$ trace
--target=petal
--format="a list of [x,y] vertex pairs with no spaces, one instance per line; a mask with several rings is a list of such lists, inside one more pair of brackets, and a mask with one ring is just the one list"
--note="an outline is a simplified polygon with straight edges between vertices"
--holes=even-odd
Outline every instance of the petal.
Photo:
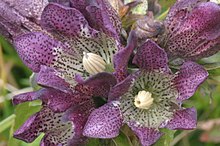
[[45,8],[41,16],[41,25],[46,29],[50,31],[54,31],[54,30],[65,34],[69,36],[73,36],[90,35],[86,37],[90,37],[93,36],[94,38],[97,32],[88,25],[88,23],[84,17],[81,13],[81,12],[74,8],[65,7],[61,5],[54,3],[49,3]]
[[139,139],[142,145],[143,146],[149,146],[153,144],[163,135],[159,130],[151,128],[144,127],[140,127],[131,123],[128,123],[128,126],[131,127],[131,128],[137,136]]
[[174,80],[174,85],[177,89],[179,93],[179,95],[177,98],[177,100],[181,101],[185,100],[189,98],[194,94],[198,87],[208,76],[208,72],[201,66],[194,62],[188,61],[189,62],[185,62],[181,67],[180,70],[177,74],[177,76]]
[[114,56],[114,62],[115,70],[116,70],[115,74],[119,82],[125,79],[128,75],[127,66],[128,66],[128,62],[132,53],[133,53],[134,48],[136,48],[137,39],[136,35],[134,31],[131,31],[129,35],[128,41],[127,42],[127,46],[119,51]]
[[16,38],[14,42],[15,47],[19,55],[25,64],[35,72],[39,72],[40,70],[40,66],[43,65],[49,65],[53,63],[53,60],[57,57],[55,56],[57,55],[53,54],[54,48],[60,48],[57,46],[60,46],[58,41],[57,41],[42,33],[31,33],[23,35],[22,35]]
[[110,90],[108,100],[111,101],[119,99],[119,97],[123,95],[127,92],[129,91],[129,90],[133,85],[135,80],[140,74],[140,72],[137,72],[129,76],[124,80],[116,85]]
[[121,27],[121,23],[116,11],[115,11],[107,0],[95,0],[91,1],[79,0],[71,0],[72,7],[76,8],[78,10],[84,15],[88,22],[91,27],[96,29],[97,30],[102,31],[109,36],[114,37],[119,43],[120,39],[119,41]]
[[75,106],[91,99],[91,97],[80,93],[74,92],[76,93],[70,94],[66,94],[62,92],[55,90],[51,89],[44,91],[44,96],[41,96],[41,98],[46,105],[55,112],[61,112],[65,111],[72,106]]
[[218,25],[220,20],[220,7],[216,3],[210,2],[205,2],[207,3],[202,3],[197,6],[192,12],[192,13],[185,22],[182,29],[186,29],[186,27],[193,27],[190,29],[194,29],[194,31],[196,31],[201,32],[200,36],[201,38],[205,38],[209,40],[212,40],[220,36],[220,26]]
[[65,114],[65,119],[69,121],[72,121],[73,125],[77,128],[74,129],[75,135],[75,137],[81,138],[85,137],[81,134],[83,134],[83,130],[88,118],[91,113],[95,108],[95,105],[93,101],[92,100],[88,100],[83,103],[76,106],[74,106],[68,110]]
[[61,145],[66,145],[70,139],[74,136],[73,127],[71,123],[69,122],[63,122],[62,119],[62,113],[55,113],[51,111],[51,110],[47,108],[43,108],[40,112],[38,112],[30,117],[14,134],[14,137],[22,140],[29,143],[33,141],[35,139],[43,132],[45,133],[44,141],[45,145],[58,145],[63,144]]
[[115,10],[108,1],[109,0],[95,0],[90,2],[89,6],[86,7],[86,10],[89,12],[90,18],[93,22],[94,23],[91,23],[96,25],[94,27],[98,30],[102,31],[109,36],[113,37],[114,38],[120,42],[120,38],[119,37],[121,30],[121,22],[119,17],[116,11]]
[[83,66],[81,62],[80,56],[73,49],[68,47],[62,43],[54,39],[53,39],[47,35],[39,32],[35,32],[37,33],[30,33],[23,35],[20,36],[15,39],[14,44],[20,57],[21,57],[24,63],[35,72],[39,72],[41,68],[42,65],[53,68],[54,69],[58,72],[59,72],[58,76],[64,79],[67,81],[74,79],[75,74],[83,74],[84,71]]
[[168,62],[167,56],[164,50],[157,45],[156,43],[151,40],[147,40],[138,50],[133,60],[133,63],[140,67],[142,69],[144,69],[150,71],[157,70],[169,73],[170,71],[170,70],[167,64]]
[[[41,1],[42,0],[31,1],[33,0],[21,1],[23,0],[15,1],[9,0],[11,1],[0,1],[0,31],[1,35],[2,35],[7,38],[11,41],[17,36],[31,31],[42,31],[42,30],[37,23],[38,22],[37,20],[41,14],[41,12],[44,7],[47,3],[45,0]],[[27,2],[29,5],[25,5]],[[21,8],[25,6],[25,10],[24,8]],[[33,5],[35,6],[33,9]]]
[[169,12],[164,22],[164,23],[166,27],[169,31],[175,31],[178,27],[179,29],[179,24],[180,26],[182,22],[186,17],[191,9],[195,7],[197,3],[199,3],[200,0],[178,0],[172,7]]
[[186,109],[180,110],[175,113],[173,119],[169,121],[167,125],[165,126],[168,128],[172,130],[181,129],[188,130],[196,128],[197,120],[197,113],[195,108],[188,108]]
[[79,84],[74,88],[78,91],[87,95],[103,97],[106,97],[107,99],[109,91],[117,82],[114,76],[111,74],[103,72],[104,73],[100,73],[93,76],[88,79],[81,84]]
[[70,0],[71,4],[72,7],[80,11],[84,16],[88,22],[91,27],[96,29],[98,30],[100,30],[94,27],[96,27],[96,23],[90,15],[88,11],[87,12],[86,7],[89,6],[90,2],[91,1],[85,0],[87,1],[83,0]]
[[55,70],[51,68],[45,66],[41,66],[40,72],[36,74],[36,80],[37,84],[41,85],[41,86],[53,88],[61,91],[67,93],[72,93],[73,91],[73,89],[71,89],[71,86],[76,85],[74,84],[78,84],[72,79],[71,85],[64,79],[58,76],[59,73]]
[[[217,4],[210,2],[196,3],[195,0],[191,9],[185,7],[181,9],[175,11],[177,16],[169,17],[168,22],[174,20],[173,26],[168,23],[168,27],[171,27],[166,36],[165,40],[166,44],[165,47],[167,50],[169,55],[184,58],[195,60],[205,57],[211,56],[220,50],[220,27],[218,24],[220,20],[220,8]],[[176,20],[177,17],[182,20]],[[182,13],[182,15],[178,15]]]
[[31,101],[39,99],[39,95],[38,97],[36,92],[40,92],[39,91],[35,91],[33,92],[28,92],[14,96],[12,101],[14,105],[16,105],[24,102]]
[[55,112],[61,112],[65,111],[70,107],[86,101],[92,98],[83,94],[79,93],[68,94],[51,88],[44,88],[37,91],[24,93],[13,97],[13,104],[18,104],[29,101],[40,99],[42,100],[44,104]]
[[78,10],[83,14],[85,14],[82,12],[87,12],[85,11],[86,7],[86,6],[90,5],[88,3],[88,1],[84,0],[70,0],[71,4],[72,7]]
[[99,108],[94,110],[89,117],[89,118],[85,126],[83,134],[84,136],[96,138],[111,138],[115,137],[119,134],[119,130],[122,125],[122,119],[119,108],[118,107],[116,101],[113,102],[109,103],[108,103]]
[[10,5],[12,6],[13,4],[13,8],[19,12],[19,13],[27,18],[35,19],[35,21],[40,19],[41,14],[44,8],[48,3],[48,1],[46,0],[34,0],[36,1],[31,0],[27,0],[23,1],[23,0],[12,1],[10,0]]

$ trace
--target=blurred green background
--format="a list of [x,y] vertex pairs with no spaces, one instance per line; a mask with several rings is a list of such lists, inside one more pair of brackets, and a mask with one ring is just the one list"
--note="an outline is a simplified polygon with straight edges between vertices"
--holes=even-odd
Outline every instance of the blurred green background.
[[[0,146],[39,146],[40,137],[35,141],[31,144],[27,144],[24,142],[17,140],[12,137],[14,131],[33,113],[39,110],[40,108],[39,104],[33,103],[25,103],[17,106],[13,106],[11,100],[14,95],[32,90],[29,83],[29,76],[31,75],[31,71],[26,67],[23,64],[17,55],[16,51],[13,48],[3,37],[0,37]],[[219,53],[211,57],[201,60],[200,63],[205,64],[205,66],[208,70],[210,75],[208,79],[202,85],[191,99],[184,103],[184,107],[190,107],[194,106],[198,111],[198,129],[191,131],[176,131],[175,136],[173,140],[170,145],[173,146],[220,146],[220,79],[220,53]],[[166,11],[169,7],[173,4],[174,0],[160,0],[162,7],[162,12]]]

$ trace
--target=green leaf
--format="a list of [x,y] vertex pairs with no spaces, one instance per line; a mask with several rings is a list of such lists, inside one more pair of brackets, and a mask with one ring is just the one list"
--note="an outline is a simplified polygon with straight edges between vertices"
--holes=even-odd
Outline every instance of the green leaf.
[[128,137],[122,132],[120,132],[119,136],[115,137],[117,138],[112,139],[116,146],[132,146],[130,141]]
[[165,134],[158,140],[160,141],[158,141],[153,145],[156,146],[170,146],[170,143],[173,141],[174,135],[176,131],[167,129],[161,129],[160,131]]
[[[15,111],[16,118],[15,119],[14,125],[12,126],[11,133],[8,143],[9,146],[39,146],[40,141],[41,139],[40,137],[36,139],[33,143],[29,144],[27,144],[23,142],[12,137],[12,135],[16,129],[17,129],[32,115],[37,112],[41,109],[41,106],[39,101],[34,101],[32,102],[28,102],[17,105]],[[42,138],[42,135],[41,136]]]
[[87,142],[86,146],[100,146],[100,142],[99,139],[96,139],[92,138],[90,140],[89,138],[88,144]]
[[206,70],[210,70],[219,69],[220,67],[220,62],[215,62],[213,63],[209,63],[203,64],[203,65]]

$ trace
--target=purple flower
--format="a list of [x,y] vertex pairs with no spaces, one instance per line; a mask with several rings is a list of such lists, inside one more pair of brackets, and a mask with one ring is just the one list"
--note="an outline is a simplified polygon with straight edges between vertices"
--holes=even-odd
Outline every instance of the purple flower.
[[[51,88],[43,88],[37,91],[31,92],[26,93],[18,95],[13,98],[13,104],[19,104],[23,102],[39,99],[43,101],[43,107],[40,111],[33,115],[14,133],[14,137],[22,140],[29,143],[35,140],[41,133],[45,133],[45,135],[41,141],[41,145],[44,146],[52,145],[56,146],[60,145],[64,146],[66,145],[77,146],[80,144],[85,143],[86,139],[82,134],[84,126],[90,113],[100,104],[95,101],[103,100],[104,103],[106,99],[108,94],[108,93],[112,86],[116,85],[116,80],[114,76],[108,73],[100,73],[93,76],[86,80],[81,82],[78,86],[76,90],[71,93],[65,93],[59,90]],[[98,100],[94,97],[100,98]],[[79,92],[81,88],[82,92]]]
[[[64,85],[66,87],[73,88],[76,84],[75,79],[79,79],[79,76],[87,77],[90,74],[94,74],[108,70],[109,68],[113,68],[113,56],[120,46],[119,33],[121,25],[119,19],[114,10],[110,7],[108,2],[104,0],[90,1],[91,2],[86,1],[82,2],[71,0],[73,8],[67,7],[54,3],[49,3],[42,12],[41,19],[41,26],[47,30],[47,33],[39,32],[34,32],[22,35],[14,39],[14,43],[16,50],[23,61],[30,69],[38,74],[38,83],[42,85],[52,87],[58,89]],[[48,78],[44,78],[48,74],[54,78],[64,79],[63,82],[56,83],[55,80],[48,80]],[[42,68],[43,65],[53,69],[46,73]]]
[[166,19],[164,22],[166,30],[165,34],[162,41],[162,45],[165,49],[170,57],[177,57],[189,59],[194,60],[210,56],[214,54],[220,50],[220,24],[219,26],[220,18],[220,6],[215,3],[211,2],[202,2],[198,0],[178,0],[170,10]]
[[[71,0],[71,7],[66,7],[66,1],[61,1],[63,5],[53,3],[49,3],[44,9],[41,16],[41,25],[46,31],[26,33],[15,38],[14,43],[16,50],[23,61],[32,71],[36,73],[35,80],[39,85],[44,86],[40,90],[26,93],[15,96],[13,100],[14,104],[18,104],[24,102],[39,99],[43,101],[43,109],[32,116],[14,133],[14,137],[31,143],[42,131],[45,135],[41,142],[41,145],[78,145],[86,139],[82,134],[85,123],[91,111],[100,106],[96,101],[106,101],[108,96],[109,91],[117,82],[115,77],[111,74],[104,72],[111,67],[113,68],[113,56],[115,52],[121,48],[120,41],[120,22],[118,17],[113,9],[106,0],[88,1],[77,1]],[[128,57],[124,60],[115,63],[116,67],[115,76],[120,77],[117,72],[118,68],[128,61]],[[134,47],[132,40],[125,48],[120,50],[128,49],[132,50]],[[121,73],[126,74],[126,68],[124,67]],[[88,78],[84,81],[83,77],[88,77],[91,73],[92,77]],[[94,98],[99,98],[98,100]]]
[[159,130],[159,128],[180,129],[192,129],[196,127],[196,121],[197,121],[195,108],[185,108],[181,107],[182,102],[192,96],[200,84],[205,80],[208,75],[207,71],[205,70],[199,65],[193,62],[185,62],[177,73],[173,74],[167,65],[168,61],[166,53],[157,44],[150,40],[147,40],[138,50],[132,62],[140,68],[136,73],[132,74],[112,88],[109,94],[109,102],[103,106],[95,110],[91,113],[84,129],[84,135],[89,137],[100,138],[112,138],[118,136],[120,127],[125,123],[130,127],[139,138],[142,145],[145,146],[149,146],[158,140],[162,134]]

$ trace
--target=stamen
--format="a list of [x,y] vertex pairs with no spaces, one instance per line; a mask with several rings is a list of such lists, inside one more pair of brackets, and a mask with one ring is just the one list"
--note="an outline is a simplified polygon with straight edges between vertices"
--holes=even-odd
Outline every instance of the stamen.
[[138,95],[135,96],[135,98],[134,103],[136,107],[143,109],[149,109],[152,104],[153,104],[153,100],[155,99],[152,98],[152,94],[149,92],[147,92],[143,90],[144,91],[140,91],[139,90]]
[[98,55],[93,53],[89,53],[83,52],[84,56],[83,57],[83,64],[84,68],[88,73],[92,74],[96,74],[104,71],[106,66],[106,64],[102,57]]

